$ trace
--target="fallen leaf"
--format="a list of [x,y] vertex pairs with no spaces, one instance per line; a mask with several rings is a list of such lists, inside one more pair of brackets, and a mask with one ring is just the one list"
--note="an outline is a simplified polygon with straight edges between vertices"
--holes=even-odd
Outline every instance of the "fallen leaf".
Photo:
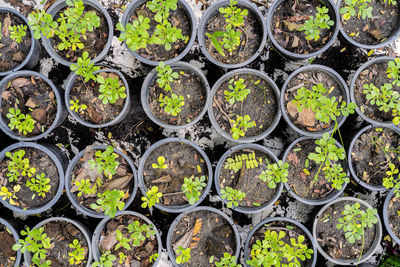
[[287,110],[290,115],[290,116],[294,117],[296,116],[298,112],[297,107],[297,105],[293,103],[291,102],[292,101],[288,102],[287,106]]
[[286,21],[288,20],[283,20],[283,24],[286,26],[289,31],[299,31],[300,28],[304,26],[304,24],[297,24],[292,22]]
[[126,175],[128,176],[121,177],[117,179],[110,181],[112,182],[105,183],[102,187],[103,192],[108,191],[110,191],[116,189],[122,189],[126,187],[132,179],[132,175]]
[[315,117],[315,113],[310,109],[304,109],[303,111],[299,113],[299,115],[297,119],[298,122],[305,126],[314,126],[316,121]]

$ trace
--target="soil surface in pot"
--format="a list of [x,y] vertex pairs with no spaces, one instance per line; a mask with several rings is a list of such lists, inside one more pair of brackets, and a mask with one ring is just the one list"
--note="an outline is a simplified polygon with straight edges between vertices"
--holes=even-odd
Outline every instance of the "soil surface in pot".
[[[244,19],[244,24],[239,27],[231,27],[236,31],[241,31],[241,38],[240,45],[234,50],[230,52],[221,45],[225,55],[220,54],[215,48],[210,38],[206,34],[207,33],[212,35],[214,32],[221,31],[226,31],[226,27],[228,24],[225,20],[224,14],[217,11],[213,16],[212,14],[206,24],[205,30],[205,45],[207,50],[214,59],[225,64],[239,64],[248,60],[256,53],[260,46],[263,34],[262,27],[255,13],[249,10],[248,14]],[[239,4],[238,7],[242,9],[246,9]],[[222,41],[222,38],[217,38],[221,41]]]
[[[130,196],[134,183],[134,177],[131,169],[128,163],[125,159],[114,151],[118,156],[116,160],[119,164],[114,175],[110,178],[105,176],[104,172],[98,173],[97,168],[91,169],[89,164],[89,160],[96,160],[97,156],[95,156],[96,151],[90,147],[88,147],[83,155],[83,157],[78,160],[71,173],[71,177],[66,177],[71,183],[71,188],[70,192],[74,195],[78,203],[89,209],[91,204],[96,202],[98,193],[103,193],[106,191],[115,189],[124,191],[125,195],[122,201],[126,201]],[[96,192],[88,195],[84,193],[80,196],[77,195],[80,193],[77,182],[82,182],[83,179],[89,179],[91,189],[95,186],[97,188]]]
[[[366,18],[364,19],[360,16],[355,15],[348,20],[343,19],[344,15],[340,15],[342,27],[345,33],[353,40],[359,43],[367,45],[375,45],[384,41],[397,31],[400,23],[400,11],[398,3],[395,5],[388,4],[387,1],[373,0],[366,5],[372,8],[372,18]],[[341,1],[341,8],[345,7],[346,5],[345,1]],[[358,15],[359,9],[355,7],[356,14]]]
[[[174,43],[170,43],[172,47],[169,51],[165,49],[164,45],[151,44],[147,44],[147,48],[142,48],[136,51],[135,52],[144,58],[149,60],[156,61],[164,61],[172,59],[176,57],[183,52],[186,47],[190,37],[192,33],[191,30],[191,24],[189,15],[183,5],[182,6],[178,1],[176,10],[169,10],[169,15],[168,20],[172,25],[174,27],[181,29],[182,35],[188,40],[178,40]],[[150,27],[147,31],[151,37],[155,31],[158,24],[154,18],[156,13],[154,13],[148,8],[146,4],[143,4],[134,11],[129,23],[131,23],[136,20],[138,20],[139,15],[150,19]]]
[[[294,224],[289,222],[283,221],[273,221],[264,225],[256,230],[252,236],[249,243],[248,251],[249,255],[248,255],[251,260],[251,247],[255,244],[257,240],[264,241],[265,234],[268,230],[278,232],[282,231],[285,233],[285,237],[281,240],[286,244],[291,245],[290,239],[293,238],[297,241],[299,236],[302,235],[306,238],[302,244],[307,245],[307,249],[312,249],[312,242],[301,228]],[[310,266],[311,262],[312,262],[312,258],[304,261],[298,260],[301,262],[301,266]],[[281,263],[287,263],[285,264],[291,263],[286,260]],[[318,253],[315,250],[314,253]]]
[[[20,185],[20,190],[14,194],[17,197],[12,199],[16,203],[12,205],[22,209],[26,209],[37,208],[43,206],[52,200],[56,194],[59,186],[59,175],[57,167],[51,158],[47,154],[40,150],[28,147],[23,147],[25,148],[9,151],[12,155],[16,152],[21,150],[25,151],[24,159],[29,159],[29,165],[31,168],[35,168],[36,172],[30,177],[26,176],[19,176],[17,181],[10,182],[7,176],[8,170],[8,163],[11,159],[5,156],[0,163],[0,184],[8,189],[9,192],[14,192],[13,186]],[[37,192],[31,190],[27,185],[27,181],[36,178],[44,172],[45,177],[50,179],[49,185],[51,186],[50,190],[45,193],[45,197],[39,196]],[[9,202],[9,199],[5,200]]]
[[[28,27],[22,19],[15,15],[11,13],[1,12],[0,17],[0,72],[5,72],[10,70],[16,67],[22,63],[25,59],[29,53],[32,44],[32,40],[30,32]],[[10,26],[20,26],[18,25],[27,27],[25,31],[26,35],[22,37],[22,41],[18,43],[11,38],[11,32],[9,29]]]
[[33,130],[25,135],[23,132],[19,132],[16,127],[12,131],[16,134],[26,137],[36,136],[44,132],[49,128],[50,128],[54,121],[57,113],[57,101],[54,93],[50,85],[40,77],[32,76],[22,77],[13,79],[7,84],[5,89],[1,93],[1,109],[0,109],[2,118],[9,128],[10,119],[6,117],[10,108],[19,109],[21,114],[28,115],[35,121]]
[[[307,41],[305,31],[301,31],[299,30],[312,15],[314,17],[318,14],[317,7],[321,8],[324,6],[323,2],[315,0],[310,1],[302,0],[287,0],[289,1],[284,1],[276,8],[271,21],[271,31],[275,40],[284,48],[289,51],[296,54],[309,54],[318,51],[330,41],[334,33],[335,25],[332,26],[328,29],[320,29],[319,39]],[[328,14],[330,18],[330,20],[335,21],[335,17],[334,13],[331,9]],[[324,7],[330,9],[330,5],[328,4]]]
[[326,96],[329,98],[335,97],[339,106],[343,99],[343,95],[341,86],[330,74],[316,70],[299,72],[296,76],[291,79],[287,86],[284,96],[285,109],[288,117],[295,126],[304,131],[314,132],[321,131],[331,126],[334,126],[334,122],[325,123],[320,121],[315,118],[315,113],[310,109],[305,109],[301,112],[299,112],[296,104],[292,102],[297,94],[297,92],[300,88],[305,87],[310,90],[314,90],[311,88],[322,82],[324,87],[330,91]]
[[[354,85],[354,95],[355,101],[361,112],[367,117],[373,120],[383,122],[388,121],[392,121],[393,117],[391,111],[387,112],[381,111],[379,110],[379,106],[371,104],[369,100],[367,100],[366,96],[363,92],[364,90],[363,86],[366,85],[373,84],[379,88],[386,83],[392,83],[393,79],[387,77],[386,71],[388,68],[388,61],[381,61],[376,63],[372,64],[362,71],[359,76],[358,76]],[[400,88],[394,85],[393,86],[393,91],[400,93]]]
[[[214,256],[214,261],[220,261],[224,253],[234,254],[236,250],[236,239],[233,228],[231,226],[221,215],[210,211],[196,211],[185,215],[178,223],[175,228],[172,235],[171,242],[174,252],[178,249],[179,245],[185,248],[192,248],[190,253],[191,257],[190,262],[181,265],[186,267],[197,266],[201,267],[208,266],[215,266],[215,263],[210,263],[210,257]],[[175,253],[175,258],[177,257],[176,252]]]
[[399,239],[400,237],[400,199],[398,198],[394,195],[390,201],[389,200],[388,209],[388,217],[389,225],[392,230]]
[[173,71],[179,73],[179,78],[174,80],[171,84],[172,93],[178,96],[183,95],[185,105],[181,107],[181,111],[177,116],[173,116],[165,112],[163,107],[160,106],[159,97],[163,95],[172,95],[159,86],[158,85],[156,76],[151,84],[148,93],[148,103],[153,114],[160,120],[165,123],[172,125],[183,125],[189,123],[198,117],[204,108],[207,98],[207,89],[203,84],[201,79],[193,72],[187,69],[176,67],[172,67]]
[[245,148],[235,152],[228,157],[233,159],[237,156],[244,154],[250,154],[255,153],[255,158],[258,163],[263,162],[256,167],[248,169],[244,160],[242,163],[242,168],[236,172],[233,170],[225,169],[226,159],[220,170],[219,179],[221,188],[228,186],[246,193],[246,197],[238,203],[240,207],[249,208],[255,208],[266,205],[274,197],[277,192],[277,188],[271,190],[266,183],[259,179],[260,174],[267,169],[267,164],[266,160],[268,160],[271,164],[275,162],[267,154],[257,150]]
[[359,179],[373,186],[381,186],[383,182],[383,178],[387,177],[386,172],[390,170],[389,165],[390,162],[394,164],[396,168],[400,168],[399,151],[397,154],[396,151],[400,145],[400,136],[395,132],[387,128],[372,128],[363,133],[355,142],[351,154],[351,160],[354,172]]
[[[376,237],[376,224],[371,228],[366,227],[364,230],[364,248],[362,249],[363,245],[362,239],[355,242],[356,243],[351,244],[347,241],[343,229],[337,229],[338,219],[344,217],[341,213],[343,211],[346,204],[353,205],[355,201],[342,201],[332,205],[325,210],[319,218],[316,228],[316,240],[324,251],[333,258],[338,259],[358,259],[362,250],[362,256],[365,255],[371,247]],[[366,211],[366,207],[361,204],[360,209]]]
[[[100,26],[92,31],[87,30],[85,34],[81,34],[79,39],[82,44],[83,42],[84,48],[80,49],[73,50],[71,47],[67,49],[61,50],[58,47],[62,40],[56,35],[50,39],[53,48],[55,52],[65,60],[73,62],[77,62],[78,57],[82,56],[83,52],[88,52],[90,58],[92,59],[98,56],[105,47],[107,43],[108,39],[108,34],[109,30],[108,26],[107,21],[103,14],[95,8],[88,5],[84,5],[85,9],[84,10],[83,16],[89,12],[94,12],[100,19]],[[60,17],[60,13],[65,12],[68,8],[63,8],[53,17],[56,22]]]
[[14,266],[15,260],[16,262],[17,252],[12,250],[12,247],[16,242],[14,238],[9,229],[2,224],[0,222],[0,241],[1,239],[0,246],[0,266]]
[[[305,199],[312,200],[323,200],[337,192],[325,178],[325,175],[322,170],[318,171],[321,164],[317,164],[312,160],[308,160],[308,155],[315,152],[316,145],[315,142],[318,139],[307,139],[299,142],[293,147],[286,157],[285,162],[289,163],[289,167],[288,184],[293,192]],[[346,166],[344,161],[338,161],[345,170]],[[314,182],[315,176],[318,172],[318,176],[318,180]],[[306,167],[306,160],[308,163],[308,167]]]
[[[143,176],[146,188],[149,189],[153,186],[157,186],[159,190],[163,195],[159,203],[166,206],[180,206],[188,204],[188,200],[182,190],[182,186],[184,182],[184,178],[197,177],[205,176],[206,179],[205,184],[210,178],[208,175],[208,169],[205,160],[195,148],[187,144],[176,142],[169,142],[158,147],[150,153],[144,165]],[[152,168],[152,164],[157,162],[157,158],[161,156],[165,157],[165,163],[168,167],[165,169],[156,169]],[[204,192],[205,188],[201,191]]]
[[[216,91],[215,95],[213,97],[213,110],[216,121],[223,131],[231,135],[232,124],[230,120],[236,121],[237,115],[242,116],[249,115],[252,121],[256,122],[256,127],[248,128],[245,134],[246,138],[254,137],[260,135],[269,129],[273,123],[278,111],[278,101],[274,91],[268,81],[257,75],[249,74],[237,74],[226,79]],[[240,102],[236,101],[234,104],[230,104],[225,97],[225,91],[233,91],[229,89],[230,80],[238,81],[241,77],[242,78],[246,87],[250,92],[244,100]],[[233,83],[231,84],[235,87]]]
[[[129,241],[131,249],[129,250],[121,246],[120,248],[116,249],[115,248],[118,243],[116,231],[120,231],[125,238],[131,239],[131,235],[134,233],[128,231],[127,226],[137,221],[141,224],[139,226],[148,225],[145,221],[140,218],[130,215],[122,215],[114,218],[108,222],[106,226],[103,230],[101,234],[100,241],[101,239],[100,247],[100,251],[110,250],[112,254],[116,256],[117,260],[113,263],[115,264],[120,258],[118,254],[122,252],[127,256],[124,262],[124,266],[135,266],[139,267],[151,266],[150,257],[158,251],[158,245],[157,240],[155,235],[147,237],[145,232],[141,232],[143,236],[146,236],[145,240],[140,242],[140,245],[134,246],[132,242],[130,242],[134,240]],[[153,225],[153,229],[155,230]]]
[[[80,110],[74,113],[85,121],[94,124],[102,124],[107,123],[115,119],[119,115],[123,108],[125,103],[125,99],[119,98],[116,102],[112,104],[109,102],[105,105],[99,97],[101,93],[100,92],[100,84],[91,80],[86,83],[80,75],[75,80],[74,84],[70,92],[70,99],[74,101],[79,101],[78,104],[80,105],[84,104],[88,107],[84,110]],[[113,78],[119,79],[119,87],[125,87],[125,92],[127,95],[126,87],[121,78],[117,73],[111,72],[101,72],[97,75],[100,75],[104,77],[104,79],[110,78],[115,79]]]

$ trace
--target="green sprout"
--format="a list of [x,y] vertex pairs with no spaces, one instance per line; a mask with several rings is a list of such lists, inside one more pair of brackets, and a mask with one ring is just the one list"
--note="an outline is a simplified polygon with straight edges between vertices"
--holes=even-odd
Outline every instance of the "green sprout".
[[100,257],[100,261],[97,261],[93,262],[92,267],[111,267],[113,266],[113,262],[116,260],[116,256],[111,253],[111,251],[107,250],[105,251],[104,251]]
[[[396,168],[394,164],[390,162],[389,163],[389,170],[386,171],[386,174],[384,178],[383,179],[383,186],[389,189],[395,188],[394,192],[396,196],[400,198],[400,177],[398,168]],[[397,174],[397,178],[393,177]]]
[[36,10],[29,14],[28,19],[29,19],[28,23],[31,27],[34,33],[34,35],[33,35],[35,39],[40,39],[42,34],[45,38],[50,38],[54,36],[55,31],[54,29],[58,27],[58,22],[54,21],[51,15],[46,13],[44,9],[42,9],[39,11]]
[[122,34],[118,37],[119,41],[126,41],[127,46],[134,51],[138,50],[142,48],[146,48],[149,41],[149,34],[147,30],[150,28],[150,19],[146,18],[139,14],[138,19],[131,23],[127,23],[125,28],[122,23],[117,23],[117,28]]
[[227,200],[226,204],[228,208],[232,208],[232,206],[236,206],[236,208],[239,204],[239,201],[241,201],[246,197],[246,193],[239,190],[233,189],[232,187],[226,186],[220,191],[221,193],[222,200],[223,199]]
[[26,154],[25,150],[22,149],[17,151],[12,154],[11,152],[7,151],[4,155],[10,159],[7,163],[7,167],[8,171],[6,175],[8,178],[9,182],[17,181],[20,176],[26,176],[31,177],[36,173],[36,169],[32,167],[30,167],[30,162],[28,158],[24,158],[25,154]]
[[89,82],[90,80],[97,81],[97,78],[94,72],[100,70],[100,66],[94,66],[94,63],[91,62],[88,52],[84,51],[82,55],[82,57],[78,57],[77,62],[76,64],[71,64],[70,66],[70,70],[74,72],[75,74],[80,76],[83,77],[85,82]]
[[222,255],[224,255],[220,260],[219,262],[215,262],[215,266],[218,267],[242,267],[242,265],[241,264],[237,264],[237,261],[236,256],[232,256],[232,255],[226,252]]
[[36,121],[33,119],[31,115],[21,113],[21,110],[19,109],[10,108],[7,113],[5,117],[9,118],[10,123],[7,125],[9,126],[11,130],[17,129],[19,133],[23,133],[25,135],[32,132],[35,126]]
[[[236,101],[240,102],[246,99],[247,95],[250,93],[250,89],[246,89],[246,84],[244,84],[244,79],[240,78],[239,80],[230,79],[228,89],[229,87],[230,91],[226,90],[225,91],[224,90],[225,98],[230,104],[234,104]],[[234,83],[234,86],[231,84]]]
[[257,159],[256,158],[255,152],[251,152],[253,153],[242,153],[238,155],[235,155],[235,158],[231,157],[227,158],[224,167],[224,169],[232,170],[236,173],[237,172],[243,168],[246,167],[246,169],[252,169],[258,167],[261,163],[262,165],[262,159],[261,157]]
[[389,61],[388,63],[388,67],[386,71],[387,76],[389,79],[393,79],[392,84],[396,86],[400,86],[400,58],[395,58],[394,61]]
[[171,87],[170,83],[179,78],[179,73],[177,72],[173,72],[173,71],[169,65],[165,65],[165,63],[164,62],[160,62],[158,66],[156,67],[157,75],[157,82],[159,86],[159,87],[163,88],[166,92],[171,91]]
[[132,244],[132,245],[136,247],[141,245],[146,239],[146,237],[148,238],[152,238],[155,236],[156,232],[151,224],[144,224],[146,223],[140,224],[140,222],[139,221],[135,221],[133,222],[127,226],[128,232],[131,234],[129,239]]
[[149,263],[152,263],[156,261],[159,257],[159,254],[157,253],[153,253],[155,254],[150,255],[149,261],[151,262]]
[[127,96],[125,92],[126,88],[125,87],[120,85],[120,80],[117,78],[113,78],[107,77],[105,80],[104,77],[100,75],[97,76],[97,81],[100,85],[99,91],[101,94],[99,95],[99,99],[102,100],[103,104],[109,104],[107,103],[113,104],[119,99],[125,99]]
[[231,130],[233,139],[239,139],[240,137],[244,137],[247,130],[249,128],[255,127],[256,125],[255,121],[251,121],[251,119],[249,115],[242,116],[236,115],[236,121],[234,120],[230,120],[232,126]]
[[185,195],[188,200],[189,204],[192,205],[194,204],[200,199],[201,193],[203,189],[207,185],[205,182],[206,179],[204,175],[199,178],[200,177],[192,177],[188,178],[186,177],[184,178],[184,182],[182,185],[182,192],[186,194]]
[[165,164],[165,157],[161,156],[160,155],[157,159],[157,163],[153,163],[152,166],[153,169],[167,169],[169,165]]
[[71,265],[75,264],[77,265],[81,263],[85,258],[85,253],[84,248],[81,247],[81,245],[77,239],[74,239],[72,243],[69,244],[69,248],[73,249],[71,253],[70,251],[68,254],[69,258],[69,262]]
[[70,109],[75,112],[81,112],[81,113],[85,110],[87,109],[87,105],[83,104],[79,104],[79,100],[73,101],[75,100],[70,100],[70,105],[71,103]]
[[[77,196],[80,197],[82,197],[82,195],[89,196],[96,194],[97,190],[97,184],[95,184],[92,186],[90,179],[84,179],[75,181],[74,185],[78,187],[78,192]],[[100,180],[99,180],[96,182],[100,185],[101,185]]]
[[26,34],[27,26],[25,25],[12,25],[14,26],[9,26],[10,36],[11,39],[15,41],[19,44],[22,42],[22,38],[27,35]]
[[270,164],[266,158],[267,164],[267,169],[262,172],[259,177],[262,181],[267,183],[268,187],[272,189],[275,188],[277,184],[281,182],[286,183],[288,180],[288,172],[289,164],[285,162],[284,165],[281,160],[277,163]]
[[90,207],[98,212],[104,212],[104,215],[108,216],[111,218],[115,217],[117,210],[121,210],[125,207],[125,203],[122,201],[125,196],[125,193],[121,190],[114,189],[112,190],[108,190],[103,193],[98,193],[96,203],[91,203]]
[[[45,173],[41,173],[40,175],[36,175],[36,178],[31,178],[26,181],[26,185],[32,192],[36,192],[39,197],[45,198],[47,192],[49,192],[51,188],[50,181],[50,179],[45,176]],[[32,198],[33,200],[36,196],[36,194],[34,194],[33,193]]]
[[390,5],[397,5],[397,2],[394,0],[384,0],[384,2]]
[[14,186],[13,187],[13,191],[9,191],[7,187],[3,186],[1,187],[0,192],[0,198],[1,196],[3,200],[5,200],[9,199],[9,203],[12,205],[16,205],[16,203],[14,200],[14,199],[16,200],[17,198],[16,193],[20,191],[21,187],[20,185],[16,185]]
[[179,246],[176,252],[177,257],[176,258],[176,263],[179,264],[185,263],[190,261],[191,257],[191,254],[190,256],[191,249],[189,248],[184,249],[186,248]]
[[373,7],[368,4],[371,3],[371,0],[344,0],[345,6],[340,8],[339,13],[344,16],[343,17],[344,20],[349,20],[349,19],[357,14],[357,18],[360,18],[360,16],[364,19],[368,18],[372,18],[372,13]]
[[127,257],[123,252],[119,252],[118,255],[119,259],[119,263],[122,264],[124,263]]
[[141,200],[144,202],[141,205],[142,208],[146,208],[147,207],[151,208],[152,207],[156,204],[160,202],[160,198],[164,195],[160,192],[158,192],[158,187],[156,186],[152,186],[152,188],[146,192],[146,196],[142,196]]
[[125,237],[121,232],[120,230],[116,230],[116,237],[117,243],[114,248],[114,250],[118,250],[121,246],[122,247],[128,250],[131,250],[131,246],[129,245],[130,239]]
[[298,31],[305,31],[306,39],[307,40],[314,40],[316,41],[320,39],[320,29],[330,29],[330,27],[334,25],[334,21],[330,19],[329,13],[329,9],[327,7],[323,6],[324,7],[317,7],[318,12],[315,17],[311,16],[307,21],[306,20],[304,26],[300,27]]
[[98,173],[100,174],[104,172],[105,175],[110,178],[116,173],[116,170],[119,165],[119,163],[117,159],[118,155],[114,152],[114,148],[111,146],[107,146],[107,148],[102,152],[101,150],[97,150],[95,153],[96,159],[94,160],[92,159],[88,161],[91,170],[95,169],[96,168]]

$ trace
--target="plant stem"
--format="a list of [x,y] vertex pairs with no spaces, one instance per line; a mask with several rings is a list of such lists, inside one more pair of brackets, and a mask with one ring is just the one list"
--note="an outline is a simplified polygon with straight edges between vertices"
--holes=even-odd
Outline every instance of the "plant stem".
[[364,238],[365,233],[363,233],[362,238],[362,245],[361,252],[359,257],[358,262],[360,262],[362,257],[364,246],[365,239]]

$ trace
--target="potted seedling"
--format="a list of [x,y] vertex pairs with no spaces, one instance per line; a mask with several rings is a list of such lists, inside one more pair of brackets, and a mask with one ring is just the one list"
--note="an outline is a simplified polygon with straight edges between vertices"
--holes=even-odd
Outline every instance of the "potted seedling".
[[148,74],[142,86],[141,97],[142,105],[147,115],[154,122],[163,127],[176,130],[188,127],[194,124],[200,120],[206,112],[210,101],[209,87],[207,79],[200,70],[185,62],[177,62],[166,66],[164,62],[160,62],[158,66]]
[[289,58],[297,60],[311,58],[327,50],[332,45],[336,38],[339,31],[338,23],[339,19],[339,15],[333,2],[329,0],[324,2],[314,1],[304,1],[294,0],[286,1],[280,0],[274,2],[270,8],[267,15],[267,28],[268,36],[274,46],[280,53]]
[[352,45],[359,48],[374,49],[385,46],[396,40],[400,32],[400,23],[399,25],[400,12],[398,2],[394,0],[386,0],[382,1],[372,0],[342,0],[337,3],[341,19],[340,31],[345,40]]
[[393,188],[385,199],[383,211],[383,219],[385,226],[386,229],[394,241],[398,244],[400,244],[400,231],[399,227],[400,209],[400,192],[398,188]]
[[273,81],[264,73],[251,69],[240,69],[229,72],[220,78],[214,85],[211,92],[212,100],[208,110],[209,117],[214,128],[225,138],[233,142],[246,143],[254,142],[266,137],[278,124],[280,117],[279,101],[278,100],[279,90]]
[[325,206],[320,210],[315,218],[313,226],[313,234],[314,238],[317,242],[317,246],[318,250],[326,259],[335,264],[344,265],[357,265],[369,259],[375,251],[380,243],[382,235],[382,226],[376,209],[372,208],[369,204],[356,198],[344,197],[335,200]]
[[168,64],[178,61],[188,53],[195,39],[196,22],[193,12],[187,3],[183,0],[140,0],[131,2],[125,11],[121,22],[117,24],[117,28],[121,33],[118,39],[124,41],[130,52],[136,58],[145,63],[156,67],[161,60]]
[[169,138],[160,141],[154,144],[146,151],[141,160],[139,166],[139,184],[143,195],[142,200],[142,207],[145,208],[155,206],[164,211],[174,213],[181,212],[192,209],[200,203],[206,196],[211,186],[212,180],[212,169],[210,161],[204,151],[199,147],[188,140],[176,138]]
[[113,125],[123,120],[128,115],[130,108],[130,99],[128,83],[122,73],[116,70],[97,66],[91,61],[87,52],[83,52],[82,57],[79,57],[76,64],[70,65],[70,69],[74,73],[67,81],[65,93],[65,104],[68,108],[69,113],[79,122],[87,127],[96,128],[101,128]]
[[22,68],[32,69],[38,62],[40,49],[39,42],[33,38],[33,32],[28,25],[28,21],[25,16],[13,9],[7,8],[0,8],[0,76],[5,76]]
[[215,175],[215,182],[218,194],[223,200],[227,207],[245,213],[252,213],[259,212],[266,209],[275,203],[280,196],[283,186],[283,182],[287,182],[288,169],[287,171],[288,163],[284,164],[276,158],[274,154],[264,147],[256,144],[244,144],[233,147],[222,156],[217,165]]
[[74,266],[87,267],[91,266],[92,252],[90,241],[90,236],[88,230],[80,223],[67,218],[59,217],[55,217],[44,220],[31,229],[29,227],[21,231],[21,238],[17,243],[13,245],[12,249],[24,253],[25,262],[30,266],[50,267],[51,266]]
[[95,261],[92,266],[113,266],[116,264],[119,266],[157,266],[162,249],[162,245],[160,236],[154,224],[143,215],[130,211],[118,212],[117,217],[103,219],[96,228],[93,236],[92,245]]
[[[198,207],[193,210],[182,213],[173,222],[169,229],[167,239],[167,248],[169,256],[174,266],[236,266],[235,261],[238,257],[240,246],[239,234],[233,222],[227,215],[216,209],[208,207]],[[220,265],[223,261],[228,261],[231,265]]]
[[255,5],[246,0],[226,0],[219,1],[210,6],[203,15],[200,22],[198,32],[198,37],[200,46],[203,53],[211,62],[221,67],[228,68],[238,68],[248,64],[255,60],[264,48],[266,40],[265,22],[262,14]]
[[43,45],[48,53],[58,62],[67,66],[77,61],[78,57],[81,57],[83,52],[89,52],[89,58],[96,62],[101,61],[106,55],[111,45],[113,34],[113,24],[110,16],[106,10],[96,1],[92,0],[59,0],[50,6],[48,10],[35,10],[28,16],[29,20],[29,24],[34,32],[34,39],[42,39]]
[[9,222],[2,218],[0,218],[0,237],[2,241],[0,244],[0,264],[4,266],[11,266],[18,267],[20,263],[21,259],[21,251],[14,251],[12,248],[15,243],[19,241],[19,236],[17,232]]
[[78,211],[95,218],[114,217],[117,211],[125,210],[133,200],[137,190],[136,171],[132,162],[125,154],[111,146],[89,146],[78,154],[70,163],[65,174],[67,178],[65,184],[68,197]]

